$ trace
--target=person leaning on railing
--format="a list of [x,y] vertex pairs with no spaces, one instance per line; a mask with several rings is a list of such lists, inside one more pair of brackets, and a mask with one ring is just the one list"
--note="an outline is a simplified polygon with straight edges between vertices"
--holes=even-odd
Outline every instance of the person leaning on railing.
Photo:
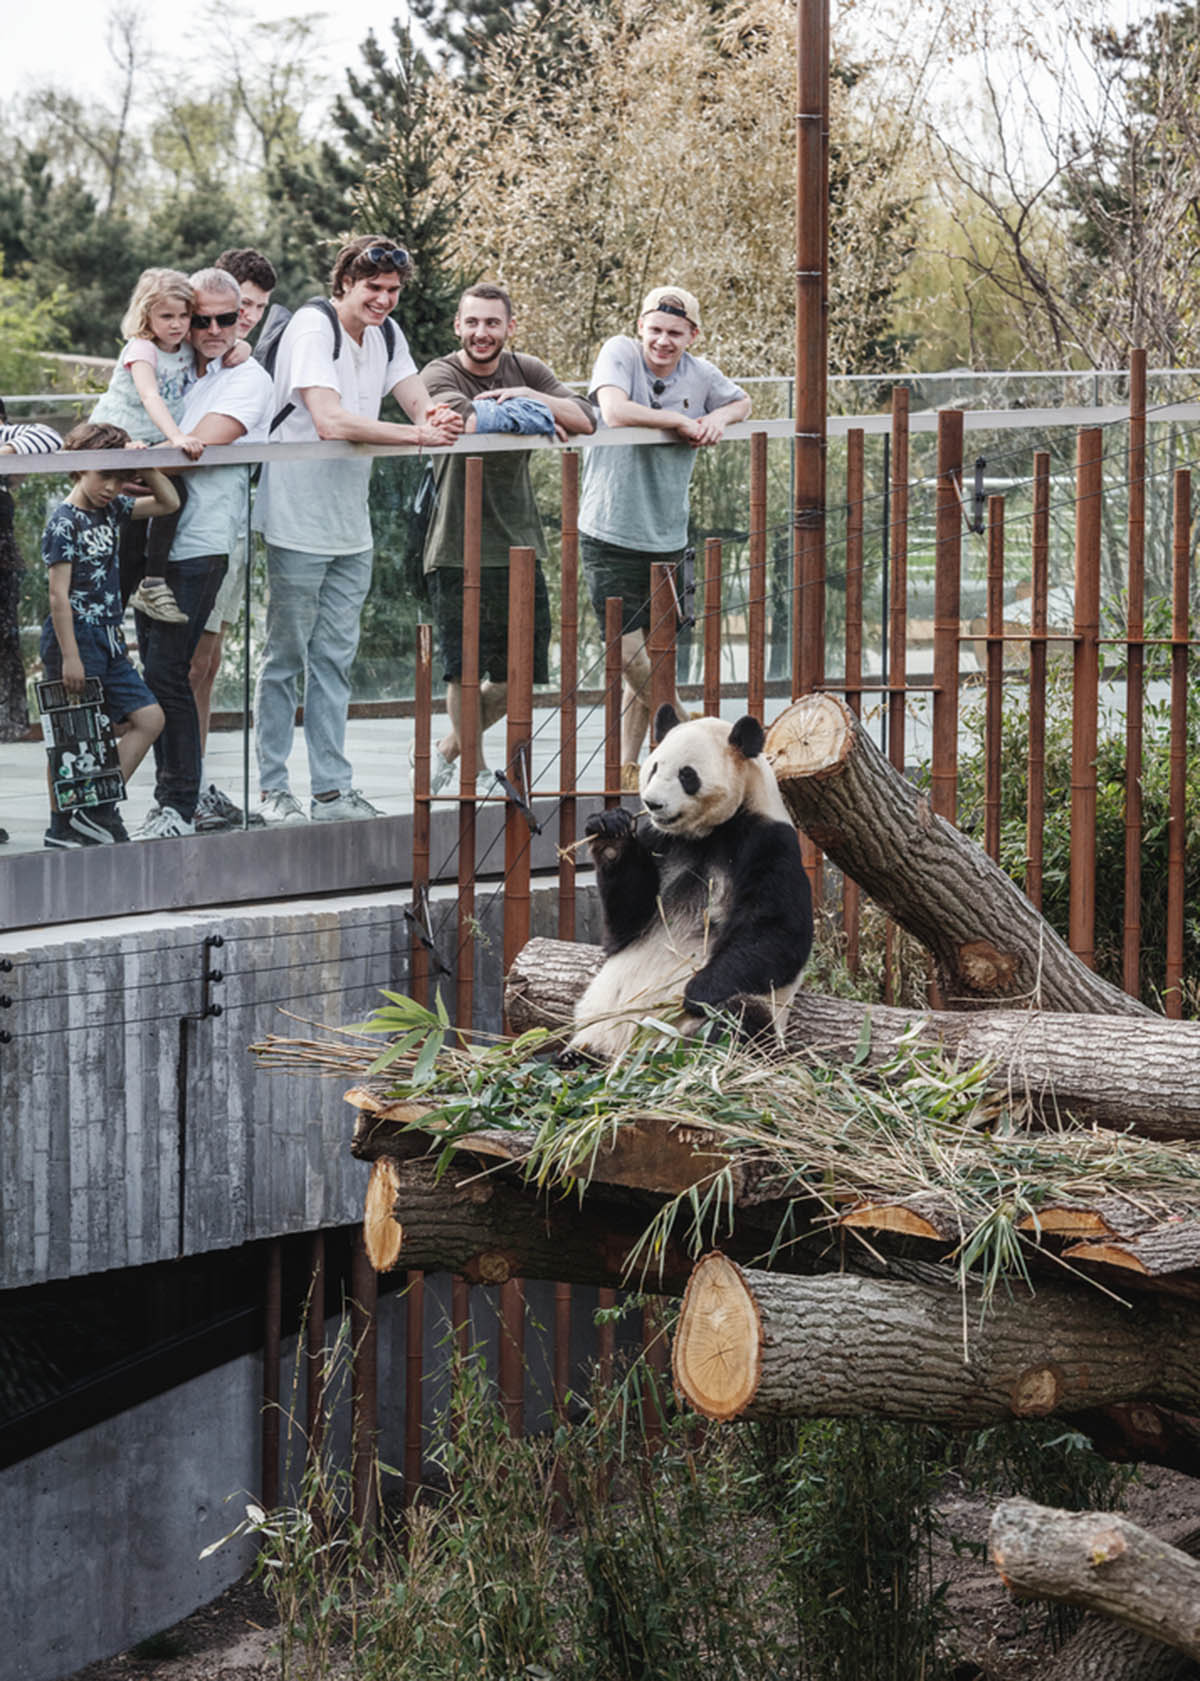
[[[689,495],[695,448],[719,442],[726,425],[748,418],[751,404],[748,394],[706,360],[689,354],[702,323],[695,295],[678,286],[663,286],[648,292],[637,322],[638,337],[615,336],[601,346],[588,390],[606,425],[653,427],[673,431],[681,447],[593,448],[585,457],[579,521],[581,560],[590,595],[603,632],[607,597],[623,598],[622,631],[623,701],[621,736],[622,787],[637,790],[637,760],[650,722],[650,662],[646,647],[652,563],[681,561],[687,544]],[[687,716],[677,694],[675,712]]]
[[[555,437],[561,442],[596,429],[592,404],[565,386],[543,360],[509,346],[517,324],[510,295],[491,282],[475,284],[462,294],[453,323],[460,348],[427,364],[421,375],[432,395],[462,415],[467,433],[506,431]],[[481,575],[478,729],[481,733],[503,716],[507,706],[508,568],[511,547],[531,547],[536,553],[533,682],[547,683],[550,634],[549,594],[543,569],[548,547],[531,480],[529,452],[493,452],[484,459],[482,474]],[[434,747],[430,790],[436,795],[451,781],[461,749],[462,689],[463,539],[466,473],[463,456],[441,456],[433,466],[437,500],[424,544],[423,565],[429,589],[446,692],[449,728]]]
[[[329,461],[283,460],[266,465],[252,520],[266,540],[269,590],[266,637],[254,706],[262,817],[270,824],[302,824],[307,816],[289,788],[289,767],[299,680],[304,678],[304,725],[312,794],[308,816],[317,821],[373,817],[381,814],[352,784],[353,769],[345,753],[351,667],[359,640],[361,611],[372,579],[373,541],[368,506],[370,458]],[[381,235],[366,235],[344,244],[333,263],[330,306],[319,300],[296,310],[280,341],[276,363],[272,441],[293,443],[323,440],[435,446],[452,443],[462,429],[462,417],[431,401],[401,332],[388,320],[414,270],[407,251]],[[414,424],[385,422],[377,418],[383,398],[390,390]]]

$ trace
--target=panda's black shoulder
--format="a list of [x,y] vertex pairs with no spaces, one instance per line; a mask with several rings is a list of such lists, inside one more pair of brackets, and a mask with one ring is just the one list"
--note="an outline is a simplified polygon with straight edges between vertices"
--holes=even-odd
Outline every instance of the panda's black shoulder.
[[716,831],[733,850],[739,852],[749,850],[791,854],[793,850],[799,856],[799,843],[796,831],[791,824],[742,806],[739,811]]

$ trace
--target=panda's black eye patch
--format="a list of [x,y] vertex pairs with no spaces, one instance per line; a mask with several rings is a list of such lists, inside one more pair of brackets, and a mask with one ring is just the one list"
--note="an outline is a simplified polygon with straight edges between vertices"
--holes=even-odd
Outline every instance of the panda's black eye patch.
[[693,767],[686,765],[679,770],[678,779],[683,790],[689,797],[693,797],[699,792],[701,785],[700,777]]

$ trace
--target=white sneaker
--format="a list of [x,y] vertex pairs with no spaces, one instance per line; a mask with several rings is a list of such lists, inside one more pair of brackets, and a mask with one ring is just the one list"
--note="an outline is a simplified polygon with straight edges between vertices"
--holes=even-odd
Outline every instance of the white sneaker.
[[171,589],[164,581],[143,579],[129,600],[128,606],[147,617],[164,622],[175,623],[188,623],[187,614],[181,610]]
[[[458,773],[458,762],[447,759],[436,744],[431,744],[430,793],[434,797],[441,793]],[[410,743],[408,757],[410,769],[410,786],[415,792],[416,746],[415,741]]]
[[270,790],[262,793],[259,809],[259,813],[266,825],[272,826],[295,825],[306,821],[305,813],[297,800],[287,790]]
[[332,799],[322,800],[314,798],[310,801],[310,814],[313,821],[337,821],[380,817],[386,815],[364,798],[357,789],[349,789],[335,795]]
[[153,840],[186,836],[195,833],[194,823],[185,819],[171,806],[162,806],[152,810],[140,826],[134,830],[131,838],[135,840]]

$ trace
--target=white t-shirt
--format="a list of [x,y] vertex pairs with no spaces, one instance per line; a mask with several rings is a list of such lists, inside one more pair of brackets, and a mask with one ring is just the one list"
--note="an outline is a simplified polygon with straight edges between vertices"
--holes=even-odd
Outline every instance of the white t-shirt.
[[[417,370],[402,332],[395,325],[395,350],[389,361],[382,328],[367,326],[361,347],[343,330],[340,353],[335,361],[333,324],[316,308],[298,308],[280,340],[274,379],[274,413],[290,403],[295,406],[271,436],[271,442],[319,442],[317,429],[301,395],[302,388],[321,387],[336,391],[346,411],[377,420],[384,395]],[[357,553],[373,547],[367,498],[372,460],[367,456],[349,461],[285,461],[266,464],[256,500],[253,523],[271,545],[321,555]]]
[[[248,467],[235,465],[200,467],[186,475],[187,500],[181,513],[171,551],[172,564],[203,556],[229,555],[242,529]],[[272,413],[272,382],[263,369],[252,358],[230,369],[217,360],[188,390],[179,424],[186,433],[192,431],[207,415],[218,413],[241,423],[245,431],[236,442],[262,442]]]

